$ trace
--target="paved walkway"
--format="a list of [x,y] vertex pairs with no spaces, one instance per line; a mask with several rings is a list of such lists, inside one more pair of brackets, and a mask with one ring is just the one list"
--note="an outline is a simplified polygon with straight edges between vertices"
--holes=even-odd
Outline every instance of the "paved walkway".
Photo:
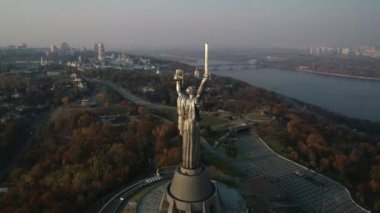
[[[217,185],[222,205],[222,213],[245,213],[247,208],[246,202],[240,194],[235,190],[223,184],[218,182]],[[142,213],[147,213],[158,212],[160,205],[161,200],[165,190],[166,190],[166,186],[167,182],[153,189],[144,195],[144,196],[140,201],[137,207],[137,211],[135,212]]]

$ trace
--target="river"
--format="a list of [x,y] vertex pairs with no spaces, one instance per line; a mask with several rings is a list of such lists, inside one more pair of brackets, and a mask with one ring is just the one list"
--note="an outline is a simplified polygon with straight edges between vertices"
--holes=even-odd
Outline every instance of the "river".
[[293,98],[339,113],[352,118],[366,119],[373,121],[380,121],[380,81],[366,80],[347,78],[295,71],[286,71],[274,69],[249,69],[251,70],[216,71],[212,73],[217,75],[226,76],[241,80],[256,86]]

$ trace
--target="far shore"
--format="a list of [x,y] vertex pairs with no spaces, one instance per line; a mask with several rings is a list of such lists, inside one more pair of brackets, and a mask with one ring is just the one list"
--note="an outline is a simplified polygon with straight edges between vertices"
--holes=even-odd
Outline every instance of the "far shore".
[[[331,76],[347,78],[355,79],[368,80],[376,81],[380,81],[380,78],[368,77],[362,76],[358,76],[339,74],[329,73],[317,71],[306,69],[295,69],[295,71],[305,72],[317,74]],[[191,57],[187,57],[187,60],[179,60],[179,62],[184,63],[189,65],[198,67],[203,66],[200,64],[193,64],[194,60],[197,62],[202,59]]]
[[296,69],[296,71],[312,73],[323,75],[333,76],[340,77],[348,78],[357,79],[367,80],[380,81],[380,78],[367,77],[363,76],[356,76],[340,74],[329,73],[316,71],[310,70],[300,69]]

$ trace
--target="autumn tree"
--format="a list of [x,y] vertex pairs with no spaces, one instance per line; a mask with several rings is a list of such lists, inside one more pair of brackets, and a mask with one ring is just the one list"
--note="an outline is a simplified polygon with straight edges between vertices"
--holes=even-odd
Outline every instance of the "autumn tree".
[[370,184],[372,191],[376,193],[380,193],[380,165],[373,165],[371,168],[370,173],[371,181],[370,179]]

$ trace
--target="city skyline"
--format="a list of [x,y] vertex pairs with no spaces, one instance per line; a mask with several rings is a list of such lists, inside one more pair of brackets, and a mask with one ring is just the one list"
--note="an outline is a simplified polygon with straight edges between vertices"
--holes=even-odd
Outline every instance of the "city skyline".
[[75,47],[91,47],[94,41],[102,41],[111,49],[164,48],[194,48],[206,40],[214,45],[222,48],[261,47],[273,46],[280,47],[313,46],[313,45],[332,46],[380,45],[380,30],[376,24],[380,22],[380,18],[377,14],[380,2],[368,1],[357,2],[352,0],[329,2],[325,0],[316,2],[295,0],[285,2],[265,1],[210,1],[206,2],[196,1],[189,2],[169,0],[164,2],[155,0],[143,1],[125,1],[114,0],[105,2],[97,0],[93,1],[86,0],[61,2],[41,0],[21,0],[17,2],[8,1],[0,3],[0,26],[2,30],[0,38],[0,46],[25,43],[32,47],[43,47],[53,44],[59,44],[64,41]]

